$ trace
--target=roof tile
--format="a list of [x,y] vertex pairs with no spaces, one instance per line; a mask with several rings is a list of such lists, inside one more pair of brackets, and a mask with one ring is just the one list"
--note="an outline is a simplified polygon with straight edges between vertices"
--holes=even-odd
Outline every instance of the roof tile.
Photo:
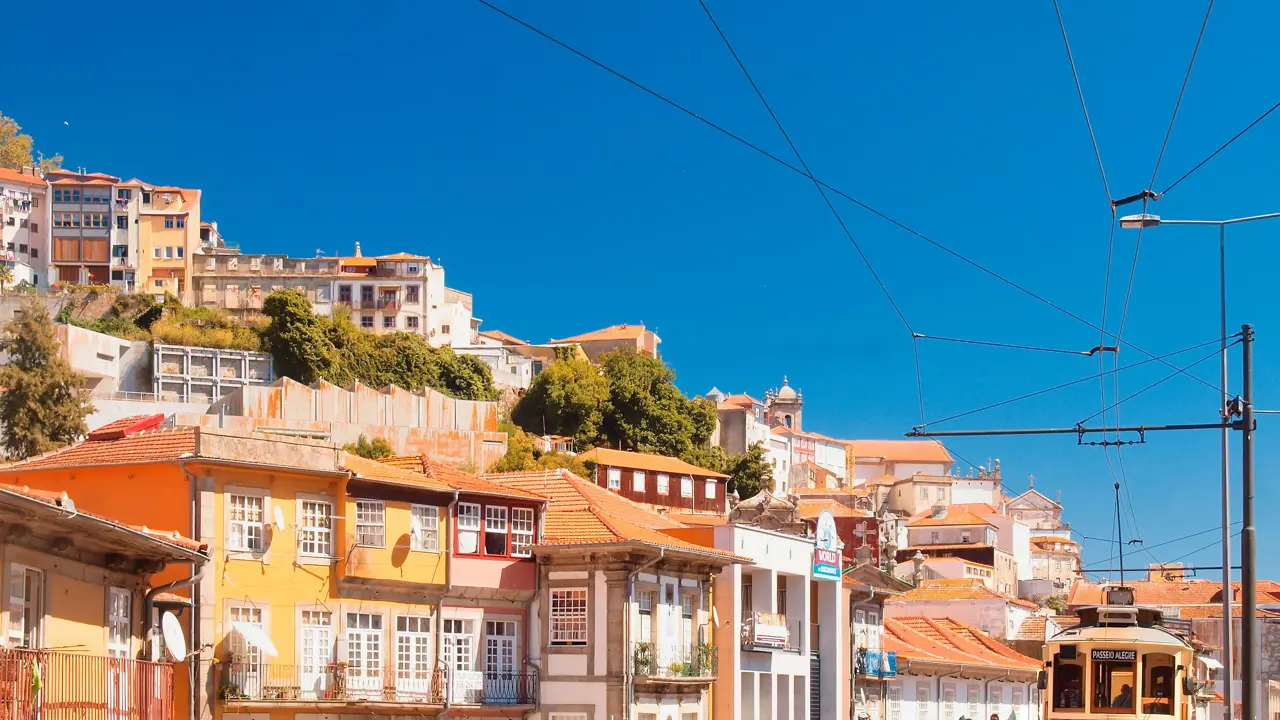
[[552,343],[584,342],[597,341],[630,340],[637,339],[647,331],[643,324],[619,324],[575,336],[552,340]]
[[12,473],[34,470],[69,467],[126,465],[160,463],[192,456],[196,449],[196,429],[191,427],[177,428],[140,432],[124,437],[110,437],[106,439],[94,439],[92,435],[84,441],[47,453],[0,466],[0,473]]
[[1001,600],[1030,609],[1039,609],[1036,604],[998,592],[986,586],[982,581],[973,579],[941,579],[925,581],[918,587],[903,594],[900,598],[896,598],[891,602],[932,601],[981,600]]
[[678,474],[727,479],[728,475],[693,465],[677,458],[654,454],[625,451],[597,447],[576,456],[579,461],[591,461],[602,465],[664,473]]
[[908,617],[884,618],[886,649],[896,652],[900,658],[922,662],[993,666],[1004,669],[1033,671],[1040,666],[1039,661],[1016,652],[995,641],[977,628],[949,618]]
[[466,473],[448,464],[433,460],[423,455],[395,456],[373,461],[346,453],[343,465],[348,469],[370,479],[406,483],[437,489],[531,499],[541,501],[546,499],[541,495],[509,486]]
[[881,458],[893,462],[913,461],[917,462],[950,463],[954,460],[941,442],[934,440],[917,441],[911,440],[853,440],[844,442],[854,458]]

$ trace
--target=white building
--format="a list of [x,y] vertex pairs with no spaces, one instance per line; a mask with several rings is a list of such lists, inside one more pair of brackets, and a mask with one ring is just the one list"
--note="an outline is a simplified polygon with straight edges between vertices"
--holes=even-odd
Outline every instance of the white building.
[[30,167],[22,171],[0,168],[0,251],[5,265],[13,270],[13,284],[26,282],[39,288],[45,288],[49,285],[48,263],[50,251],[50,204],[45,180],[35,175]]
[[482,345],[453,345],[454,352],[460,355],[470,355],[478,358],[490,367],[495,385],[500,389],[508,389],[523,390],[529,387],[534,376],[534,359],[507,347],[481,344]]
[[845,442],[846,452],[852,460],[854,481],[863,481],[889,476],[900,479],[909,478],[917,474],[944,476],[949,474],[953,460],[942,443],[935,440],[854,440]]

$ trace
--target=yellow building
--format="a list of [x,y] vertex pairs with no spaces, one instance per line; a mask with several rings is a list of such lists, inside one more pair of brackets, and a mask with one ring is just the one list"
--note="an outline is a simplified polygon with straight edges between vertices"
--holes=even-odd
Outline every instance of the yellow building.
[[172,294],[185,303],[190,303],[193,255],[200,249],[200,190],[140,184],[132,190],[137,194],[136,218],[138,245],[137,249],[138,287],[140,291],[155,295]]
[[[0,520],[5,540],[0,546],[4,604],[3,611],[4,642],[0,650],[0,706],[8,717],[110,716],[122,720],[173,717],[173,677],[175,669],[162,654],[155,630],[162,610],[178,608],[182,604],[160,587],[150,588],[152,574],[168,565],[202,566],[208,559],[203,545],[174,534],[123,524],[82,510],[65,493],[33,490],[22,486],[0,485]],[[137,660],[139,655],[163,662]]]

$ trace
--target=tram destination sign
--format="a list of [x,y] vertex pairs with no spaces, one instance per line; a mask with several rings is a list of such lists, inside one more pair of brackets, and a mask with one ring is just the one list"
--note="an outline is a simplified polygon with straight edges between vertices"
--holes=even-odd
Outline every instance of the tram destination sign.
[[1134,662],[1137,658],[1137,650],[1092,649],[1091,654],[1092,661],[1111,662]]

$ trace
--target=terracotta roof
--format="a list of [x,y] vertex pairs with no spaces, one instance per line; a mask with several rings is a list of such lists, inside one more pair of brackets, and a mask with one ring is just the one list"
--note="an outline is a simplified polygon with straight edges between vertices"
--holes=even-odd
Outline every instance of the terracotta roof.
[[883,458],[888,461],[899,462],[907,461],[945,463],[951,463],[953,459],[941,442],[934,440],[915,441],[911,440],[852,440],[844,442],[855,458]]
[[797,505],[796,511],[803,519],[816,519],[824,510],[830,512],[833,517],[840,518],[844,517],[869,518],[873,516],[870,512],[853,508],[832,500],[801,500]]
[[676,551],[716,557],[728,562],[748,560],[730,553],[706,547],[665,534],[661,530],[685,527],[675,520],[651,511],[639,504],[626,499],[564,469],[539,471],[490,474],[483,477],[508,487],[542,495],[550,500],[544,513],[542,546],[604,545],[638,543]]
[[1015,640],[1024,640],[1042,642],[1046,639],[1045,636],[1047,624],[1047,617],[1040,615],[1032,615],[1023,621],[1016,634],[1012,639]]
[[377,259],[373,257],[343,257],[339,259],[341,264],[345,266],[360,267],[366,267],[371,268],[377,266]]
[[345,453],[344,465],[347,469],[369,479],[405,483],[436,489],[521,498],[544,501],[545,497],[536,493],[528,492],[466,473],[456,468],[421,455],[386,457],[377,462]]
[[57,492],[34,489],[30,487],[4,483],[0,483],[0,492],[24,497],[54,507],[61,507],[69,503],[76,510],[67,519],[83,516],[116,526],[164,543],[187,550],[204,552],[209,546],[186,537],[175,531],[156,530],[144,525],[136,525],[119,522],[76,506],[65,492]]
[[856,486],[852,487],[840,487],[836,488],[826,487],[807,488],[809,487],[789,488],[788,493],[798,496],[811,496],[834,497],[846,496],[853,497],[864,497],[869,494],[869,489],[864,486]]
[[701,527],[710,526],[721,526],[730,524],[729,519],[721,515],[716,515],[700,513],[678,512],[668,512],[665,517],[687,526]]
[[[1157,581],[1138,581],[1126,582],[1125,586],[1134,588],[1135,604],[1151,606],[1180,605],[1207,605],[1222,601],[1220,582],[1201,580],[1190,580],[1181,582]],[[1102,603],[1102,589],[1104,585],[1080,581],[1072,586],[1067,599],[1068,605],[1075,606],[1098,605]],[[1258,599],[1259,604],[1280,604],[1280,583],[1267,580],[1258,580]],[[1241,586],[1240,582],[1233,582],[1234,600],[1239,600]]]
[[613,467],[645,470],[654,472],[727,479],[728,475],[693,465],[677,458],[661,455],[617,450],[606,448],[594,448],[575,456],[578,461],[592,461],[599,464]]
[[72,184],[79,185],[110,186],[114,184],[108,180],[93,178],[80,178],[78,175],[70,178],[64,178],[50,181],[51,185],[70,185]]
[[745,412],[749,412],[749,409],[726,401],[717,402],[717,410],[720,411]]
[[928,601],[978,600],[1001,600],[1030,609],[1039,609],[1036,604],[1000,593],[988,587],[979,580],[973,579],[958,579],[954,580],[928,580],[893,602]]
[[120,182],[120,178],[103,173],[78,173],[74,171],[66,169],[59,169],[46,172],[46,177],[51,178],[57,178],[61,180],[68,180],[85,184],[112,184]]
[[[196,449],[196,429],[189,427],[157,429],[162,415],[145,415],[121,419],[90,433],[85,440],[57,450],[0,466],[0,474],[67,467],[126,465],[160,463],[193,456]],[[124,435],[126,429],[133,434]]]
[[620,324],[578,335],[550,341],[554,343],[600,341],[623,340],[634,340],[640,338],[646,331],[644,324]]
[[417,260],[430,261],[429,257],[403,252],[399,252],[391,254],[376,256],[376,259],[381,260]]
[[39,187],[46,187],[46,182],[44,178],[22,173],[18,170],[6,168],[0,168],[0,184],[15,183]]
[[736,405],[749,407],[753,405],[764,405],[764,403],[745,393],[735,394],[727,396],[725,401]]
[[908,523],[908,527],[953,526],[964,526],[983,525],[993,527],[990,522],[966,510],[957,510],[951,506],[942,517],[934,517],[930,515]]
[[[1222,608],[1220,604],[1203,606],[1182,606],[1177,608],[1179,619],[1206,619],[1222,617]],[[1273,611],[1263,608],[1258,608],[1256,617],[1267,618],[1280,618],[1280,612]],[[1239,618],[1243,616],[1243,607],[1239,604],[1232,604],[1232,618]]]
[[497,330],[488,330],[486,331],[481,331],[477,334],[487,337],[499,340],[504,344],[511,345],[528,345],[528,342],[501,331]]
[[870,485],[891,485],[899,481],[898,477],[891,475],[884,475],[874,478],[865,480],[863,484]]
[[1079,544],[1074,541],[1066,538],[1052,536],[1038,536],[1034,537],[1031,537],[1029,541],[1034,544],[1047,544],[1051,545],[1057,543],[1074,546]]
[[900,662],[904,659],[920,662],[991,666],[1004,669],[1034,671],[1040,667],[1040,661],[1020,654],[994,640],[977,628],[949,618],[903,617],[885,617],[885,649],[896,652]]

